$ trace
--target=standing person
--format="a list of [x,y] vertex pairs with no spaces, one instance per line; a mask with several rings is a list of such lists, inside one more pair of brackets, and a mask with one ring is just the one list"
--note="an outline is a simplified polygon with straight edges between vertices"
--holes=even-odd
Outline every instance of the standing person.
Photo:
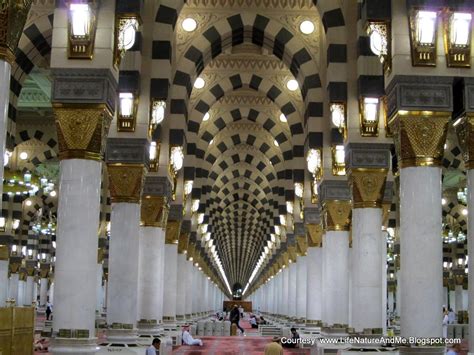
[[239,309],[237,305],[234,305],[234,306],[231,312],[230,313],[230,319],[231,325],[235,323],[237,327],[241,332],[243,336],[245,332],[243,328],[239,325],[240,317],[240,313]]
[[448,317],[448,313],[449,312],[445,311],[443,317],[442,326],[443,334],[443,338],[447,338],[447,331],[449,319]]
[[49,322],[52,312],[52,305],[49,301],[48,299],[46,306],[46,320],[48,320]]
[[240,304],[239,309],[240,316],[243,320],[244,316],[244,310],[242,306]]
[[159,349],[161,344],[161,340],[157,338],[155,338],[154,340],[153,338],[152,345],[146,349],[146,355],[155,355],[159,354]]
[[453,310],[451,309],[453,308],[449,308],[448,315],[448,324],[454,324],[455,322],[455,314]]

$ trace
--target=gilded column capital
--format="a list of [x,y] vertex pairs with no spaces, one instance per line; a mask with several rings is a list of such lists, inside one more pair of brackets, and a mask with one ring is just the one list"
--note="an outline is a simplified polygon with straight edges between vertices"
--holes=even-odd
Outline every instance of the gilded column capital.
[[4,0],[0,2],[0,59],[7,61],[12,65],[15,61],[15,52],[17,48],[29,11],[33,1],[31,0]]
[[101,161],[104,155],[106,139],[112,118],[111,112],[103,104],[95,105],[70,105],[54,104],[54,111],[59,143],[59,157],[61,160],[66,159],[83,159]]
[[144,180],[146,172],[146,167],[142,164],[115,163],[113,164],[107,164],[107,168],[109,179],[109,186],[112,203],[119,203],[123,202],[130,203],[140,203],[140,199]]
[[382,204],[385,190],[386,177],[391,164],[391,159],[390,144],[358,143],[351,143],[347,145],[346,167],[349,177],[349,184],[351,188],[353,205],[354,208],[380,208]]
[[321,247],[322,243],[323,228],[321,223],[318,224],[308,224],[307,223],[306,228],[308,232],[308,247]]
[[48,278],[50,273],[50,266],[52,266],[48,263],[43,263],[41,264],[40,265],[39,274],[40,278]]
[[304,236],[297,236],[296,241],[297,249],[297,253],[301,256],[306,256],[307,254],[308,242],[307,244],[306,236],[302,235]]
[[22,257],[18,256],[11,256],[9,265],[10,267],[10,272],[13,273],[18,273],[21,267],[22,263]]
[[0,245],[0,261],[8,261],[9,259],[9,249],[7,245]]
[[153,227],[166,228],[167,219],[169,207],[168,200],[166,197],[160,196],[143,196],[141,202],[141,218],[140,225],[147,227]]
[[330,231],[350,231],[351,215],[352,208],[350,190],[347,181],[341,180],[324,180],[320,186],[321,193],[320,194],[322,202],[325,230]]
[[27,260],[25,264],[25,271],[26,275],[31,277],[34,276],[35,276],[36,272],[37,261],[33,261]]
[[474,112],[469,112],[471,113],[467,113],[465,117],[461,119],[460,123],[455,126],[456,131],[461,148],[463,152],[463,158],[465,165],[466,170],[474,169]]
[[178,252],[179,254],[183,254],[187,251],[188,245],[190,239],[191,221],[187,220],[183,220],[181,224],[181,228],[179,237],[178,242]]
[[394,134],[394,138],[396,151],[400,168],[423,166],[433,166],[438,167],[442,165],[442,160],[447,132],[447,127],[451,117],[451,112],[413,111],[398,111],[390,121],[389,124]]
[[166,227],[166,231],[165,242],[167,244],[177,244],[179,243],[180,229],[181,225],[181,221],[172,221],[168,220]]

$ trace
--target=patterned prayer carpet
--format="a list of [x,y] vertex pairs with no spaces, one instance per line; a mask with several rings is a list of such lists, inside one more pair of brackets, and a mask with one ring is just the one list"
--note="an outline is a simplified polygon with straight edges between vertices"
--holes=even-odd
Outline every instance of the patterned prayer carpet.
[[[248,336],[244,337],[240,336],[224,337],[221,336],[217,337],[198,337],[203,340],[203,347],[195,346],[180,346],[173,349],[173,354],[180,355],[252,355],[263,354],[265,346],[273,339],[270,337]],[[305,355],[310,354],[310,349],[284,349],[285,354]]]

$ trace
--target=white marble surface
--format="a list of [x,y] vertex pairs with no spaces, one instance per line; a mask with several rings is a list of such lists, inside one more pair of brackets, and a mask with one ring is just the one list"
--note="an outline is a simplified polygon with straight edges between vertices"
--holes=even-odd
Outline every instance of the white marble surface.
[[[177,282],[177,244],[165,244],[165,254],[164,275],[165,275],[163,307],[163,316],[175,318],[176,316],[176,304]],[[200,291],[199,295],[202,295],[202,281],[201,284]]]
[[290,295],[289,288],[290,285],[289,280],[289,267],[285,267],[282,272],[282,283],[281,292],[282,296],[281,301],[281,314],[285,316],[289,316],[289,306],[290,298],[289,300]]
[[8,297],[8,286],[9,282],[8,277],[9,261],[7,260],[0,260],[0,307],[5,307],[6,303],[5,303]]
[[192,274],[193,266],[192,261],[186,261],[185,266],[185,273],[181,276],[184,284],[185,284],[186,295],[185,310],[185,314],[189,315],[193,313],[193,301],[195,297],[192,297],[193,293],[193,280],[192,282],[193,272]]
[[[91,337],[95,335],[96,272],[98,241],[97,233],[99,226],[101,173],[101,163],[88,160],[72,159],[60,161],[60,173],[57,238],[55,273],[54,302],[54,330],[63,329],[88,329]],[[53,297],[49,296],[51,303]],[[49,293],[54,293],[52,288]]]
[[384,310],[382,303],[382,281],[383,261],[382,254],[383,242],[381,229],[382,223],[382,208],[357,208],[352,210],[352,266],[351,270],[352,298],[352,325],[356,331],[363,331],[364,328],[382,328],[382,314]]
[[32,276],[27,276],[25,287],[25,292],[24,305],[27,306],[31,306],[34,299],[34,290],[35,286],[34,277]]
[[25,305],[26,281],[20,280],[19,283],[18,290],[17,305],[19,306],[23,306]]
[[296,297],[296,314],[297,318],[306,318],[307,296],[307,262],[308,256],[302,256],[298,258],[297,267],[297,275],[296,273],[297,278],[296,283],[297,283],[296,290],[297,288]]
[[341,324],[348,324],[349,316],[348,304],[349,300],[349,232],[343,231],[327,231],[323,237],[324,259],[324,267],[325,277],[323,287],[325,307],[326,307],[326,322],[331,325],[336,323]]
[[140,227],[139,246],[139,280],[138,299],[139,306],[138,315],[138,319],[154,319],[160,322],[162,317],[163,290],[160,286],[160,282],[161,274],[157,271],[163,267],[162,251],[164,247],[164,229],[155,227]]
[[288,272],[289,276],[288,297],[288,316],[291,317],[296,317],[297,292],[297,263],[291,263]]
[[401,169],[400,175],[400,216],[401,274],[400,278],[402,303],[401,314],[401,336],[436,337],[442,336],[442,320],[441,316],[442,304],[442,240],[440,236],[442,232],[442,211],[440,207],[441,195],[441,169],[436,167],[413,167]]
[[19,274],[17,273],[12,273],[10,276],[8,292],[8,298],[14,299],[16,300],[16,304],[19,305],[18,301],[19,283]]
[[[3,180],[4,153],[5,151],[6,137],[8,117],[8,109],[10,93],[10,85],[11,67],[9,63],[3,60],[0,60],[0,180]],[[0,194],[4,193],[3,192],[3,186],[0,187]]]
[[103,309],[103,297],[104,299],[102,283],[103,275],[103,267],[102,263],[97,263],[96,268],[96,310],[100,312],[101,313]]
[[139,229],[140,205],[136,203],[113,203],[111,215],[111,227],[109,247],[109,271],[108,284],[109,290],[108,295],[107,324],[118,323],[131,324],[136,325],[138,313],[137,305],[138,301],[138,271],[139,249]]
[[309,247],[307,253],[307,286],[306,309],[306,318],[312,320],[322,320],[322,264],[323,260],[322,253],[322,248],[316,247]]
[[177,283],[177,290],[176,313],[177,316],[184,316],[186,313],[186,284],[184,279],[186,274],[186,269],[187,265],[186,256],[185,254],[178,254],[178,268],[177,273],[179,280]]
[[456,285],[455,288],[455,303],[457,311],[461,310],[465,310],[467,309],[464,304],[463,295],[463,286],[461,285]]
[[41,278],[40,283],[40,306],[45,306],[47,302],[48,286],[48,279],[46,278]]

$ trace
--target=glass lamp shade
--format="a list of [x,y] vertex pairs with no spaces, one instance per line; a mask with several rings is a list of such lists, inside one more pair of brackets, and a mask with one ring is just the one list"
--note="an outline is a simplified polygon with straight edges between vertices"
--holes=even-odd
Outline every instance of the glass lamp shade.
[[118,48],[122,51],[126,51],[132,48],[135,43],[136,32],[137,32],[139,25],[139,21],[135,18],[128,18],[120,20],[120,29],[118,39]]
[[134,97],[132,93],[121,93],[119,94],[120,104],[120,115],[123,117],[130,117],[133,115]]
[[417,42],[421,45],[430,45],[434,44],[435,40],[436,26],[437,13],[433,11],[418,11],[416,18],[416,38]]
[[316,149],[310,149],[308,152],[306,162],[307,160],[307,168],[308,170],[311,174],[316,175],[317,173],[321,168],[321,154],[320,150]]
[[174,146],[176,147],[171,147],[170,158],[170,163],[174,172],[178,172],[183,167],[184,159],[183,147],[179,146]]
[[71,25],[72,35],[75,37],[84,37],[88,36],[90,32],[91,18],[91,13],[90,8],[88,4],[70,4],[71,21]]

